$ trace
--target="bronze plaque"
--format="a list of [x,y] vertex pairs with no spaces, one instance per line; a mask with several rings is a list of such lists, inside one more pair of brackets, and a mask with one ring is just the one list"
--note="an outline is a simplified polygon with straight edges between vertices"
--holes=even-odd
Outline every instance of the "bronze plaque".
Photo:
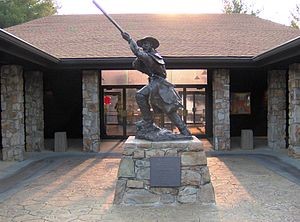
[[150,186],[153,187],[177,187],[181,186],[181,161],[180,157],[151,157],[150,160]]

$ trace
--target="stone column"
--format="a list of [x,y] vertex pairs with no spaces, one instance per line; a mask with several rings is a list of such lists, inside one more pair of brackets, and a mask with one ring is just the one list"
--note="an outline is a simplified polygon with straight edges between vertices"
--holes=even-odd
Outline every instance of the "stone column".
[[292,64],[289,68],[289,79],[288,83],[289,91],[289,150],[288,150],[290,155],[295,157],[300,158],[300,64]]
[[229,98],[230,92],[230,77],[229,70],[225,69],[217,69],[213,71],[213,79],[212,83],[213,87],[213,134],[214,150],[229,150],[230,148],[230,102]]
[[22,161],[24,158],[25,145],[24,138],[24,108],[23,75],[23,70],[21,66],[13,65],[5,65],[1,67],[1,105],[2,111],[1,115],[2,139],[2,143],[3,147],[2,152],[3,156],[3,160],[15,160]]
[[26,151],[41,151],[44,147],[44,120],[43,97],[43,73],[39,71],[33,71],[24,73],[25,83],[25,117],[26,139]]
[[268,122],[268,147],[275,149],[286,148],[286,70],[274,70],[268,72],[268,116],[267,114]]
[[91,151],[95,152],[99,151],[100,139],[100,128],[99,105],[99,70],[90,70],[88,71],[83,71],[82,76],[82,82],[83,112],[82,110],[83,118],[82,122],[83,126],[83,151]]

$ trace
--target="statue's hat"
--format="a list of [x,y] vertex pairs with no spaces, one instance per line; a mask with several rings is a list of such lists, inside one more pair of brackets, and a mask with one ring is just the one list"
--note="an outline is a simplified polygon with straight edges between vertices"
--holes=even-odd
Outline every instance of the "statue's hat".
[[154,49],[155,49],[159,47],[159,42],[156,38],[148,36],[146,37],[145,37],[139,40],[137,40],[137,44],[140,48],[141,47],[143,43],[147,41],[150,42],[150,43]]

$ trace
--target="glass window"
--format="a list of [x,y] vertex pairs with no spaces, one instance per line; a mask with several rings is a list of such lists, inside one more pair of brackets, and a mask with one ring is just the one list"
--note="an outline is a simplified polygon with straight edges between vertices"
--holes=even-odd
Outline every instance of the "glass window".
[[102,80],[101,78],[102,84],[103,85],[144,85],[148,83],[148,76],[136,70],[102,70],[101,75],[102,73]]
[[[148,82],[148,76],[136,70],[104,70],[100,73],[102,73],[102,85],[146,85]],[[174,84],[193,84],[191,85],[207,84],[207,70],[202,69],[198,69],[192,70],[167,70],[167,80]]]
[[207,70],[199,69],[195,70],[167,70],[167,77],[168,81],[174,84],[207,84]]

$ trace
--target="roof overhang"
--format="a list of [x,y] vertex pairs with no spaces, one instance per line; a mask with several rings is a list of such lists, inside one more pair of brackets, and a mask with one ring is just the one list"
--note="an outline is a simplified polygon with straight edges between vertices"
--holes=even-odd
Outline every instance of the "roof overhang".
[[61,60],[39,49],[32,45],[13,35],[9,33],[2,29],[0,29],[0,52],[4,53],[8,55],[9,60],[13,58],[17,58],[20,63],[24,62],[28,62],[32,64],[33,65],[39,66],[45,68],[52,68],[52,67],[57,65],[60,61]]
[[[253,62],[259,67],[272,65],[278,63],[282,63],[285,61],[297,62],[298,59],[300,55],[300,36],[298,37],[280,45],[270,50],[264,52],[252,58]],[[298,58],[295,61],[294,58]]]
[[[250,57],[163,57],[167,65],[167,68],[220,68],[243,68],[241,67],[253,68],[254,65]],[[87,59],[85,58],[61,59],[60,67],[66,69],[122,69],[126,68],[130,69],[132,63],[135,58],[131,57],[124,58],[123,56],[118,58],[93,58]]]
[[[10,55],[13,58],[17,58],[24,62],[28,62],[44,69],[130,69],[134,57],[93,58],[57,58],[43,51],[15,36],[1,29],[0,30],[0,52],[2,52],[1,57],[3,53]],[[284,63],[285,61],[292,62],[299,62],[300,54],[300,36],[279,46],[253,57],[249,56],[238,56],[234,57],[218,56],[181,57],[175,57],[165,56],[164,58],[169,69],[176,68],[260,68],[274,66],[274,64]]]

